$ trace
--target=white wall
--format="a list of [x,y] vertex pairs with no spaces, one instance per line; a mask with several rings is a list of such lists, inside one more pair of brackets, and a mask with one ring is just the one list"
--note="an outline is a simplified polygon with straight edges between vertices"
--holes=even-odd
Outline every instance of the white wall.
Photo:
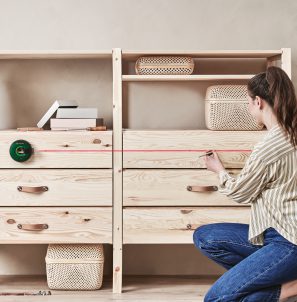
[[[297,86],[297,1],[291,0],[116,0],[0,0],[0,50],[108,50],[114,47],[137,50],[154,50],[247,49],[278,49],[284,47],[292,47],[292,64],[293,81]],[[10,80],[14,100],[20,105],[27,101],[35,104],[35,111],[22,120],[21,112],[18,116],[18,124],[28,122],[33,123],[56,96],[71,97],[76,96],[81,99],[85,99],[87,104],[94,104],[98,100],[104,99],[102,111],[108,125],[111,125],[111,111],[108,106],[111,102],[111,82],[106,82],[94,96],[88,92],[95,86],[68,90],[62,85],[54,87],[34,85],[34,77],[27,79],[26,74],[35,74],[47,67],[48,77],[57,80],[56,76],[61,68],[75,74],[79,72],[75,64],[69,67],[67,62],[52,68],[52,63],[44,61],[32,67],[31,63],[17,62],[0,63],[1,81],[7,80],[7,71],[13,71]],[[149,246],[125,246],[124,253],[125,258],[124,267],[125,273],[136,274],[148,273],[159,274],[199,274],[203,273],[216,274],[224,271],[197,252],[193,246],[167,245],[161,246],[155,245]],[[129,97],[138,98],[138,106],[144,108],[152,96],[165,102],[159,113],[167,119],[167,127],[178,125],[169,121],[179,115],[180,98],[185,97],[187,101],[188,111],[182,111],[183,118],[177,122],[179,127],[197,127],[198,116],[194,113],[201,111],[202,105],[196,100],[203,97],[198,95],[193,84],[189,83],[187,87],[183,87],[168,95],[171,86],[155,86],[159,94],[147,95],[140,100],[138,88],[133,86],[129,90]],[[45,246],[31,246],[12,245],[0,247],[0,274],[44,274],[44,264]],[[83,64],[79,67],[89,71],[84,80],[85,85],[91,78],[94,84],[98,79],[111,78],[111,69],[109,64],[102,62],[92,68]],[[111,247],[106,249],[108,257],[106,273],[110,273],[111,263]],[[171,116],[165,116],[169,101],[173,103]],[[161,120],[156,116],[149,123],[157,125]],[[136,124],[145,127],[140,118]],[[29,81],[31,90],[26,89]],[[24,63],[29,65],[23,69]],[[71,90],[74,95],[66,92]],[[101,73],[95,73],[99,68]],[[187,121],[185,126],[182,121]]]

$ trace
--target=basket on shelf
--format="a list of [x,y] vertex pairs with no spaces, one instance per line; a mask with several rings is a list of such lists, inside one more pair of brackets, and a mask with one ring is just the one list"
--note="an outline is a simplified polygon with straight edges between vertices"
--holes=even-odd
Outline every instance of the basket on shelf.
[[67,290],[94,290],[98,289],[102,286],[103,276],[104,257],[103,244],[50,244],[47,249],[46,264],[47,281],[50,289]]
[[215,85],[208,87],[206,92],[205,107],[205,119],[207,128],[211,130],[259,130],[263,129],[263,126],[258,124],[248,110],[248,102],[247,85]]
[[189,75],[193,73],[194,67],[194,62],[193,58],[189,57],[175,56],[149,56],[145,57],[141,57],[136,60],[135,68],[136,74],[141,75]]

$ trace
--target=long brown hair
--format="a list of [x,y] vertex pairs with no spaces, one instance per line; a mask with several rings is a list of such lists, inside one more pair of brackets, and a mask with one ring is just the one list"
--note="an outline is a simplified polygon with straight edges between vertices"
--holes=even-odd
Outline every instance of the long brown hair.
[[292,82],[286,73],[281,68],[275,67],[268,67],[267,71],[255,75],[248,83],[248,93],[253,100],[257,96],[258,96],[267,102],[272,108],[277,117],[277,121],[289,137],[292,145],[297,149],[297,104],[295,90]]

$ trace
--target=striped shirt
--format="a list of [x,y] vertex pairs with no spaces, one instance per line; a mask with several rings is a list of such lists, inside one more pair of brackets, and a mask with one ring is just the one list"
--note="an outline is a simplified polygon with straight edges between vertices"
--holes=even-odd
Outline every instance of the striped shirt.
[[268,132],[262,141],[255,145],[252,152],[240,174],[235,178],[230,175],[225,171],[220,171],[219,176],[220,181],[219,188],[220,192],[234,200],[235,202],[245,204],[251,204],[251,212],[249,228],[249,240],[252,244],[259,245],[263,245],[263,233],[267,228],[272,227],[276,229],[280,234],[292,243],[297,244],[297,152],[291,144],[289,140],[279,125],[275,125]]

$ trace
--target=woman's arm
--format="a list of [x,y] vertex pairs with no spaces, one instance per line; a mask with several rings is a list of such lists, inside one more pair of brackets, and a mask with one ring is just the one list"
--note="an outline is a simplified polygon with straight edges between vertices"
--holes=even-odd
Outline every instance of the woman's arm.
[[245,204],[250,203],[261,193],[265,186],[267,182],[267,175],[266,170],[267,168],[262,161],[254,159],[256,157],[250,157],[246,163],[240,174],[235,178],[230,175],[224,168],[216,152],[213,152],[213,156],[205,156],[205,162],[208,170],[212,171],[219,174],[220,183],[219,188],[219,192],[231,198],[236,202]]

